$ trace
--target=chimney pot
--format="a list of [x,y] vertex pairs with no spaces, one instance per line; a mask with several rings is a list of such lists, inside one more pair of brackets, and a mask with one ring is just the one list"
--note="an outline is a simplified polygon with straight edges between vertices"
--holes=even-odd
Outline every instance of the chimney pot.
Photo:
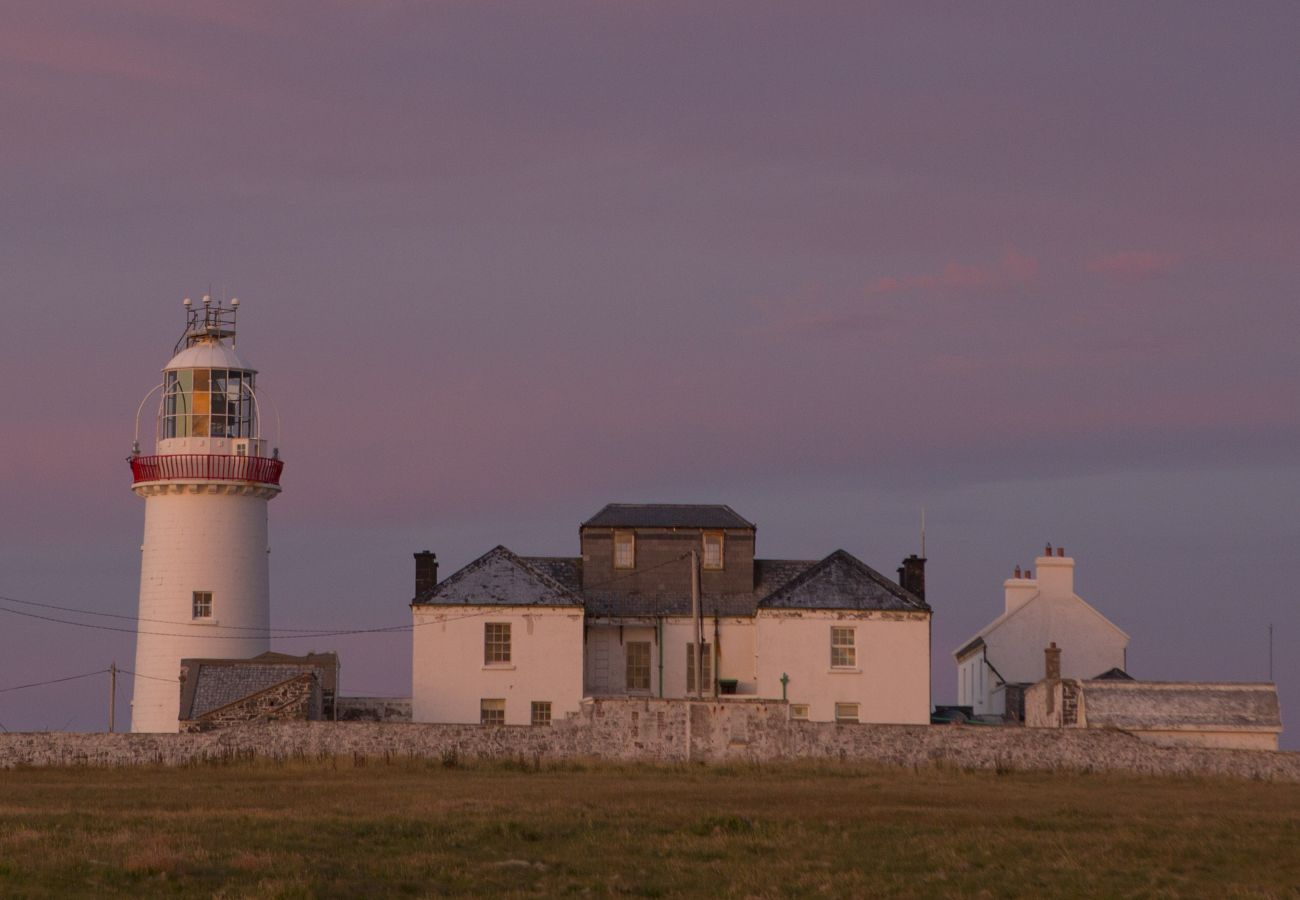
[[1028,569],[1025,569],[1024,576],[1027,579],[1032,579],[1032,570]]
[[1057,547],[1057,556],[1063,558],[1065,555],[1065,547]]
[[1022,577],[1021,568],[1019,565],[1016,565],[1014,571],[1014,578],[1019,579]]
[[1053,556],[1053,550],[1052,546],[1049,541],[1046,545],[1044,555],[1049,557]]

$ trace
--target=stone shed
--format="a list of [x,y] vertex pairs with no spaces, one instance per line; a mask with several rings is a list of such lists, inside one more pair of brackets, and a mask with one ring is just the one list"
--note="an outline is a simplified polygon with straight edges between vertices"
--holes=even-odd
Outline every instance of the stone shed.
[[1276,686],[1270,683],[1145,682],[1132,680],[1047,678],[1028,688],[1025,694],[1026,725],[1031,727],[1106,729],[1124,731],[1157,745],[1266,750],[1277,750],[1282,727]]
[[330,720],[334,718],[338,671],[337,654],[317,653],[300,656],[269,652],[247,659],[182,659],[179,718],[182,731],[197,732],[249,721]]

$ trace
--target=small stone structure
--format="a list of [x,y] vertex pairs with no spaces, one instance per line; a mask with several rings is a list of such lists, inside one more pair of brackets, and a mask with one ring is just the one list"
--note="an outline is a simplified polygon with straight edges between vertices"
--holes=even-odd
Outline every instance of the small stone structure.
[[785,702],[730,699],[710,701],[614,699],[584,701],[578,713],[547,726],[503,726],[321,722],[302,721],[242,724],[222,730],[178,735],[20,733],[0,735],[0,768],[52,765],[179,765],[257,757],[275,760],[340,756],[359,758],[411,757],[451,762],[498,759],[540,761],[588,759],[666,763],[754,763],[814,759],[908,767],[946,767],[993,770],[1118,771],[1158,775],[1212,775],[1300,782],[1300,754],[1197,748],[1161,748],[1119,731],[1096,729],[1057,729],[845,724],[791,720]]
[[181,660],[179,730],[189,732],[210,730],[245,721],[302,720],[333,719],[339,659],[335,653],[314,653],[298,656],[274,652],[267,652],[248,659],[210,658]]
[[1215,747],[1257,750],[1278,750],[1278,736],[1282,729],[1276,686],[1264,683],[1147,682],[1131,680],[1097,679],[1087,680],[1047,678],[1025,691],[1026,724],[1032,727],[1122,730],[1146,741],[1165,746]]

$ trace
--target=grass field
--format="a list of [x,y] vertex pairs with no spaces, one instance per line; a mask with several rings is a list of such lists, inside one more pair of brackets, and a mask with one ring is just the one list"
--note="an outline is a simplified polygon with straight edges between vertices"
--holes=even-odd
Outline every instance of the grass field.
[[0,896],[388,896],[585,894],[755,896],[1119,896],[1300,897],[1300,785],[1108,776],[907,771],[804,765],[747,768],[572,766],[538,770],[504,765],[449,766],[413,761],[361,765],[339,760],[278,765],[251,763],[178,769],[35,769],[0,772]]

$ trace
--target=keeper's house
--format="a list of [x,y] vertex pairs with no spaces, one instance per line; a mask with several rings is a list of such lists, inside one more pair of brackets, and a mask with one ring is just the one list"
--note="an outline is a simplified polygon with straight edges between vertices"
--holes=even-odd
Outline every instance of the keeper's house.
[[820,560],[755,559],[755,526],[725,505],[610,504],[579,527],[580,557],[521,557],[500,545],[440,582],[434,554],[416,553],[416,591],[413,601],[413,719],[418,722],[543,725],[577,710],[583,697],[694,697],[726,702],[735,699],[788,699],[791,716],[820,721],[928,724],[930,699],[929,641],[931,609],[924,600],[924,558],[908,557],[894,582],[841,549]]

